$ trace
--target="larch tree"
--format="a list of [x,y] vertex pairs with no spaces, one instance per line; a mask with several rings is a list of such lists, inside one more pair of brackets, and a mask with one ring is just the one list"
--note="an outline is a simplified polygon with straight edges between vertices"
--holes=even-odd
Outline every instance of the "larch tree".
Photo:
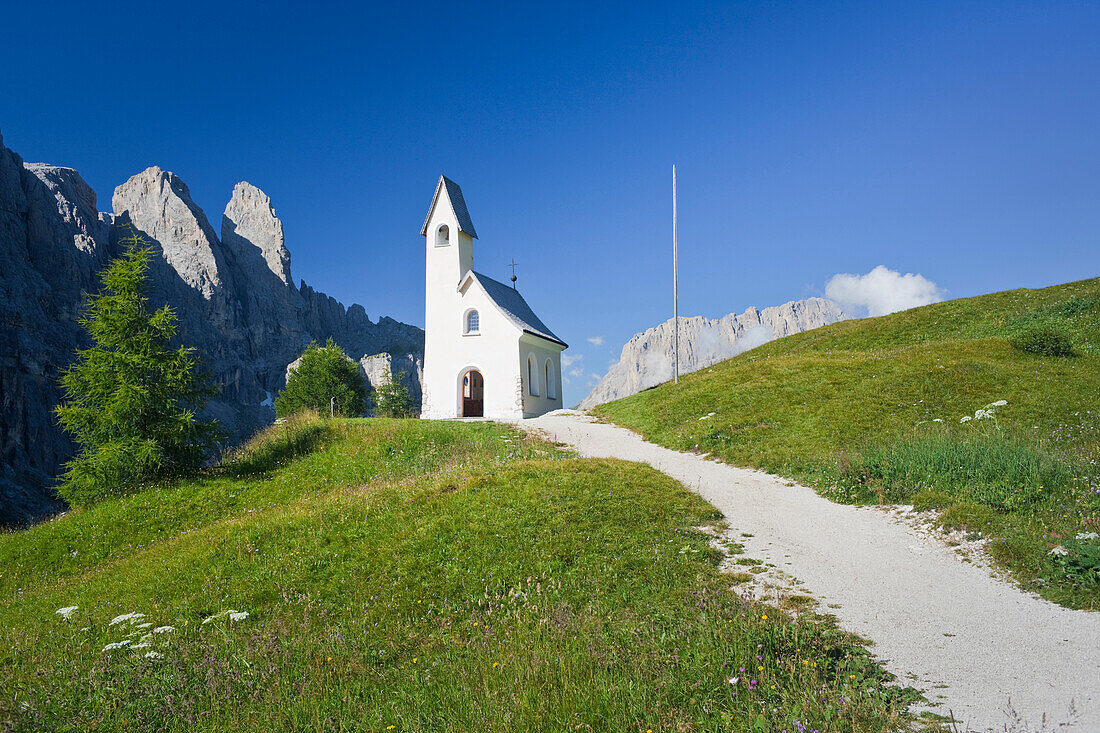
[[63,401],[55,408],[59,422],[80,447],[75,457],[67,463],[57,492],[72,505],[87,505],[112,495],[131,493],[150,481],[196,469],[213,452],[220,434],[216,423],[199,420],[197,414],[216,391],[208,375],[200,371],[196,350],[185,346],[169,346],[177,330],[177,316],[167,304],[153,311],[147,297],[149,264],[153,251],[131,227],[130,235],[122,240],[123,252],[101,273],[102,291],[90,297],[80,323],[93,340],[90,348],[77,350],[76,360],[62,373]]

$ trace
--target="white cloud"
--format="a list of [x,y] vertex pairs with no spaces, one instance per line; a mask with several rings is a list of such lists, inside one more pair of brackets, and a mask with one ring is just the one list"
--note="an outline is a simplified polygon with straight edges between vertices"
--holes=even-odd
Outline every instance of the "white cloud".
[[568,367],[572,365],[579,360],[583,359],[583,355],[577,354],[561,354],[561,362],[563,367]]
[[576,367],[569,371],[569,375],[576,377],[580,377],[584,375],[584,369],[581,367]]
[[879,316],[943,300],[944,292],[933,282],[919,274],[908,273],[904,275],[880,265],[865,275],[835,274],[826,285],[825,296],[838,303],[850,316]]
[[600,346],[604,343],[604,339],[600,336],[596,336],[594,337],[590,337],[586,340],[590,343],[595,346]]

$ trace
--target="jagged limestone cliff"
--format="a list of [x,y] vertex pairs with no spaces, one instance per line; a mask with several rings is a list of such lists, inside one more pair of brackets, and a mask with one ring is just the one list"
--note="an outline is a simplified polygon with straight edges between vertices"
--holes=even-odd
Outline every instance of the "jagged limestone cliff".
[[57,427],[52,411],[59,398],[58,375],[86,339],[76,322],[87,292],[98,290],[97,273],[116,253],[130,226],[144,237],[156,252],[150,272],[152,302],[172,304],[179,316],[179,340],[198,349],[221,391],[207,409],[232,434],[240,436],[273,419],[272,396],[283,386],[286,367],[313,340],[334,339],[353,357],[386,353],[414,364],[423,356],[423,330],[385,317],[373,323],[360,305],[348,307],[302,283],[295,288],[282,227],[266,194],[246,181],[236,185],[221,221],[221,239],[178,175],[152,166],[115,189],[111,214],[98,213],[96,195],[75,170],[43,164],[26,164],[0,140],[0,458],[0,525],[21,523],[61,508],[47,487],[74,447]]
[[[752,306],[741,314],[731,314],[716,320],[699,317],[681,317],[679,322],[680,372],[684,374],[701,369],[777,338],[823,326],[844,319],[845,315],[836,303],[822,298],[809,298],[759,310]],[[631,395],[671,379],[673,375],[673,320],[664,323],[635,335],[623,348],[619,360],[578,406],[583,409]]]

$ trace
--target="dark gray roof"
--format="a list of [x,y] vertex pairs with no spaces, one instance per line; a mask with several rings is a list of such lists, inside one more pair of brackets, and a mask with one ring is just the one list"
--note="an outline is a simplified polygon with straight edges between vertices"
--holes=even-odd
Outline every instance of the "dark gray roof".
[[427,234],[427,227],[442,190],[446,188],[447,195],[458,223],[459,230],[468,234],[474,239],[478,238],[468,211],[461,189],[457,183],[441,175],[426,218],[421,231],[422,236]]
[[492,300],[501,308],[510,319],[525,332],[568,347],[566,343],[552,333],[548,327],[539,319],[517,290],[475,271],[473,274]]

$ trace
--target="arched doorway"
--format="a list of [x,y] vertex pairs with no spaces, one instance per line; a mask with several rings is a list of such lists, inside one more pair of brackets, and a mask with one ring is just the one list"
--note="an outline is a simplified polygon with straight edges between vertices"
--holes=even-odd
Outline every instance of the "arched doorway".
[[471,370],[464,376],[462,381],[463,409],[462,413],[463,417],[482,417],[484,413],[484,382],[482,374],[476,370]]

